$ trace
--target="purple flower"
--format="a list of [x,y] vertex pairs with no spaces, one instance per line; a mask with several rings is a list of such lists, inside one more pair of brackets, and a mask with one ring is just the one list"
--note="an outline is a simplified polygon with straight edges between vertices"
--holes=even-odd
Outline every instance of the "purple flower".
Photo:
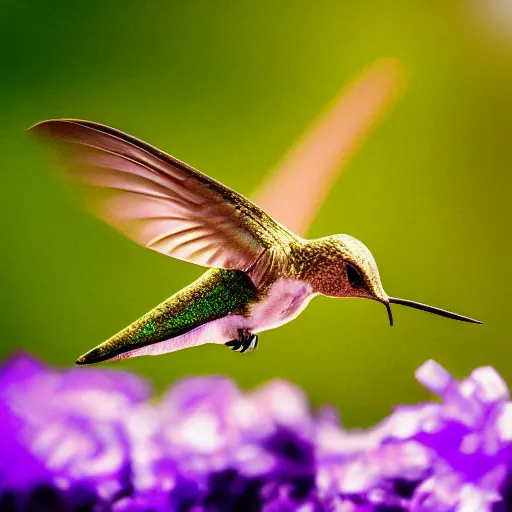
[[0,452],[0,487],[3,492],[15,492],[22,496],[21,503],[25,501],[27,490],[43,486],[57,489],[74,500],[89,499],[93,496],[103,500],[109,500],[130,487],[130,447],[126,433],[125,415],[137,404],[149,398],[149,389],[146,383],[132,375],[96,370],[81,371],[77,369],[61,372],[49,370],[28,356],[19,356],[4,365],[0,373],[0,423],[1,427]]
[[27,355],[17,355],[0,369],[0,511],[113,510],[117,512],[180,511],[228,511],[445,512],[502,512],[512,507],[512,406],[505,383],[491,367],[479,368],[460,383],[434,361],[426,362],[416,373],[417,380],[442,401],[397,407],[391,415],[372,429],[361,431],[343,429],[334,410],[325,408],[313,415],[303,392],[286,381],[274,381],[250,393],[242,393],[231,380],[217,376],[187,379],[176,383],[158,402],[151,399],[149,386],[135,375],[107,370],[76,369],[61,371],[46,368]]

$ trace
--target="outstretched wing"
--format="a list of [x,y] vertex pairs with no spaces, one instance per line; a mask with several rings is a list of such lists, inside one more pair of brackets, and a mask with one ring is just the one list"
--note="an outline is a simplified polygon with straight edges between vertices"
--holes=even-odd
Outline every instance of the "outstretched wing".
[[257,285],[268,268],[277,264],[284,254],[283,250],[294,236],[248,199],[195,169],[150,145],[115,129],[96,123],[80,120],[63,119],[44,121],[33,126],[30,131],[59,142],[55,147],[67,175],[85,185],[87,191],[92,193],[90,205],[99,217],[137,243],[166,255],[207,267],[238,269],[250,274]]

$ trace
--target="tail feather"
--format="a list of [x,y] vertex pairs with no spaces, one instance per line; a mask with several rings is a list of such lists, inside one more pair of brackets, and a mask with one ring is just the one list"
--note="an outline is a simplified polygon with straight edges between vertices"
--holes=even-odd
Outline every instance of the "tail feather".
[[169,322],[168,311],[164,303],[148,313],[106,341],[82,355],[76,361],[76,365],[89,365],[116,359],[121,359],[131,357],[129,354],[144,347],[177,337],[189,331],[196,326],[192,324],[184,325],[180,328],[169,328]]

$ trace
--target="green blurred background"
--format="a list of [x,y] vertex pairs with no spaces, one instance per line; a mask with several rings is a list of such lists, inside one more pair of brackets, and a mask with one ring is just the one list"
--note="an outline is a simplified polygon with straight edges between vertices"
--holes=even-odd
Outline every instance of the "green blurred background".
[[511,297],[510,240],[512,165],[512,53],[505,38],[481,25],[472,3],[437,1],[345,1],[173,2],[125,3],[111,2],[3,2],[0,23],[0,132],[2,196],[2,360],[16,349],[26,349],[51,364],[70,365],[80,354],[116,332],[199,275],[199,268],[139,247],[78,209],[72,193],[51,171],[39,147],[23,131],[30,125],[46,118],[75,117],[107,123],[142,138],[197,167],[239,191],[248,195],[346,82],[378,58],[392,55],[402,61],[408,77],[408,93],[364,145],[330,195],[309,233],[314,237],[346,232],[362,240],[374,253],[388,294],[423,301],[484,320],[483,327],[456,322],[395,306],[395,328],[389,328],[383,306],[367,301],[314,300],[296,321],[260,336],[260,349],[248,358],[213,345],[158,357],[142,357],[110,366],[143,373],[160,389],[182,376],[212,373],[228,374],[246,389],[276,376],[301,385],[315,404],[335,403],[347,425],[368,425],[387,413],[392,404],[421,401],[427,394],[414,382],[413,371],[426,360],[433,357],[460,378],[480,365],[494,365],[512,384],[512,343],[509,336]]

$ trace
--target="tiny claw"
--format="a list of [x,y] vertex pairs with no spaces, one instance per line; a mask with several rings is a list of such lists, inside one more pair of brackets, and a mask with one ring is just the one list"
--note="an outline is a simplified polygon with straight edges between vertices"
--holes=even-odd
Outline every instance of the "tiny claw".
[[248,341],[240,352],[242,353],[246,352],[248,353],[252,352],[257,348],[258,344],[258,336],[254,334],[250,336],[247,341]]
[[257,347],[258,343],[258,336],[252,333],[247,329],[238,329],[238,338],[229,341],[224,344],[232,349],[232,350],[242,352],[240,353],[251,352]]
[[238,351],[242,345],[242,344],[239,339],[235,339],[225,343],[225,347],[226,346],[230,348],[234,351]]

